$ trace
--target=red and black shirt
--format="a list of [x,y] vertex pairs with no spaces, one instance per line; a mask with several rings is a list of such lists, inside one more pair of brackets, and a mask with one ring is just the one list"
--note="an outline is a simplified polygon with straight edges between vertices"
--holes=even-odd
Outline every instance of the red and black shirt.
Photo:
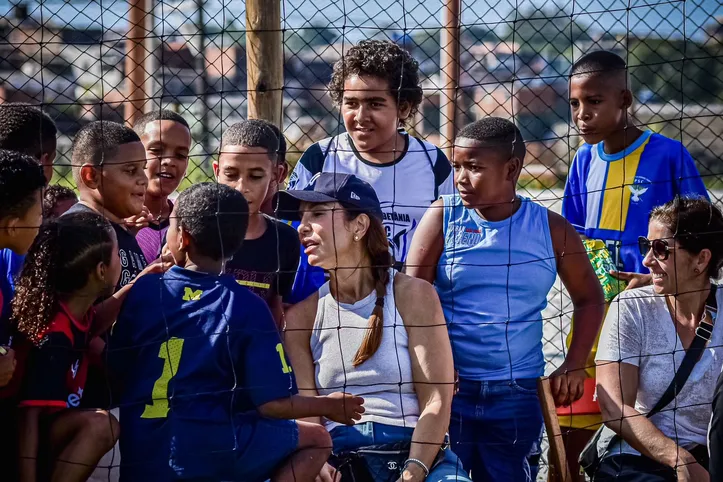
[[19,400],[19,407],[44,407],[54,409],[74,408],[79,406],[83,393],[87,376],[88,362],[87,352],[90,341],[89,331],[94,311],[91,309],[82,320],[74,319],[63,304],[59,304],[59,309],[42,338],[41,346],[31,345],[28,340],[23,340],[22,344],[27,344],[27,357],[22,378]]

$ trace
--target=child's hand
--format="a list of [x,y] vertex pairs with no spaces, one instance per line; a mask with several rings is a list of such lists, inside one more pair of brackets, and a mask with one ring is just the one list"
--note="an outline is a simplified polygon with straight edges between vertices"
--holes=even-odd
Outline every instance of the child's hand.
[[13,376],[17,362],[15,358],[15,353],[13,349],[6,347],[0,347],[4,353],[0,357],[0,387],[6,386],[11,380]]
[[173,257],[168,255],[162,254],[159,258],[148,265],[144,269],[138,276],[139,277],[148,274],[158,273],[162,273],[170,269],[174,264]]
[[124,220],[124,224],[127,229],[135,235],[141,228],[148,227],[149,223],[154,221],[155,219],[146,206],[143,206],[142,212],[137,215],[129,217]]
[[326,397],[329,402],[329,409],[325,416],[330,420],[339,423],[347,425],[353,425],[355,420],[360,420],[362,415],[365,411],[363,406],[364,400],[360,397],[347,393],[337,392],[331,394]]

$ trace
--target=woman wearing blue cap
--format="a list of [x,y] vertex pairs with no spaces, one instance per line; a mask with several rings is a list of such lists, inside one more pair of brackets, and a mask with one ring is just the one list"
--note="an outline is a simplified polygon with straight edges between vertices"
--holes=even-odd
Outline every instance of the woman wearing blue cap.
[[279,192],[279,211],[287,218],[300,220],[299,234],[310,264],[327,270],[330,278],[318,292],[286,311],[286,343],[300,390],[312,396],[342,389],[364,397],[366,413],[354,427],[344,427],[326,420],[315,420],[326,425],[333,439],[333,457],[320,475],[322,482],[353,475],[356,480],[468,480],[457,457],[445,444],[453,393],[454,375],[450,344],[439,300],[432,286],[425,281],[396,272],[393,268],[378,198],[370,185],[351,174],[321,173],[313,179],[305,190]]

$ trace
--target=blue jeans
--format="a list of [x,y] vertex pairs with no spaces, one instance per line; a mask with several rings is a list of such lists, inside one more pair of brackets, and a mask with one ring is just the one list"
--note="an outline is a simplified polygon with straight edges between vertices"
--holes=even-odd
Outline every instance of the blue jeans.
[[450,429],[451,446],[469,471],[474,482],[498,481],[523,482],[535,482],[541,450],[540,445],[543,426],[543,419],[536,388],[537,379],[522,379],[498,381],[475,381],[459,379],[459,392],[453,399]]
[[[330,432],[332,439],[334,452],[338,453],[373,445],[388,444],[406,441],[411,441],[414,428],[393,426],[374,422],[365,422],[350,426],[338,426]],[[455,481],[470,482],[467,473],[463,469],[458,457],[452,451],[450,447],[444,451],[444,456],[440,462],[430,468],[430,473],[424,482],[444,482]],[[365,455],[367,464],[374,464],[373,456]]]

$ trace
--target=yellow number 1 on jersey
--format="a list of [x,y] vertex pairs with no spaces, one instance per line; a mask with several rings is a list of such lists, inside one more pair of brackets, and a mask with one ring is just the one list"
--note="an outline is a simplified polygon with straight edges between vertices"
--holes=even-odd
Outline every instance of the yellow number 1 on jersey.
[[286,360],[285,353],[283,346],[280,342],[276,346],[276,350],[278,353],[281,361],[282,367],[282,372],[285,374],[291,373],[292,369],[288,364]]
[[177,373],[183,348],[184,340],[179,338],[172,338],[161,344],[158,357],[164,360],[163,370],[161,376],[156,381],[152,390],[152,404],[146,406],[140,418],[166,418],[169,409],[168,396],[168,386],[169,382]]

